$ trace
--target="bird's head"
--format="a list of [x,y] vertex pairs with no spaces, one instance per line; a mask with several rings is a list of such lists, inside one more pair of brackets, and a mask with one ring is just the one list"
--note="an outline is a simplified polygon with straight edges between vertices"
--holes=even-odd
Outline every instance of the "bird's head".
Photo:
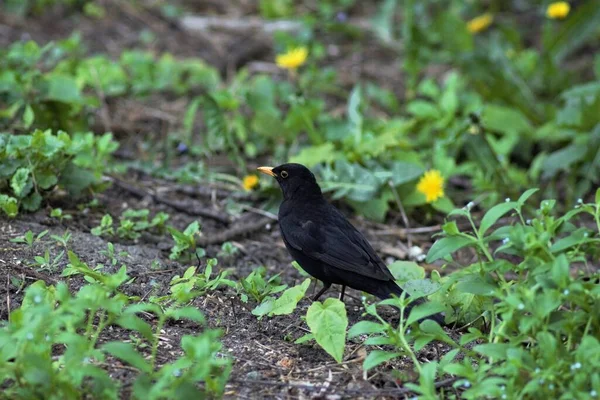
[[275,178],[279,184],[282,190],[285,199],[298,196],[322,196],[321,190],[312,172],[306,167],[300,164],[293,163],[289,163],[274,167],[259,167],[258,170],[263,173],[271,176]]

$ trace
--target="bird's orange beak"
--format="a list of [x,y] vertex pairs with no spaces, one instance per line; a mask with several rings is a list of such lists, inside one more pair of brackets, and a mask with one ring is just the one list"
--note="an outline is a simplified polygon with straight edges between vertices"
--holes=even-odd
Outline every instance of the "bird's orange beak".
[[273,172],[273,167],[263,166],[260,167],[256,169],[264,174],[269,175],[273,177],[274,177],[278,176]]

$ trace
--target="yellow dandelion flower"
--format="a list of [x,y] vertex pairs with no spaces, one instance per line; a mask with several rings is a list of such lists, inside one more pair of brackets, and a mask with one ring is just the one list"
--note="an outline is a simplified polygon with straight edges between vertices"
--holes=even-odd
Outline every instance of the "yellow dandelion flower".
[[467,28],[471,33],[475,34],[485,30],[492,24],[494,18],[492,14],[486,13],[470,20],[467,24]]
[[563,1],[555,2],[550,4],[547,8],[546,12],[546,16],[551,19],[563,19],[569,14],[570,10],[570,3]]
[[439,171],[434,169],[426,172],[423,176],[419,181],[417,185],[417,191],[425,195],[427,203],[431,203],[444,196],[444,179]]
[[276,59],[276,63],[280,68],[284,68],[290,70],[294,70],[304,64],[308,56],[308,49],[305,47],[298,47],[290,50],[286,53],[277,55]]
[[249,191],[253,189],[258,185],[259,181],[259,179],[257,175],[248,175],[243,178],[243,184],[242,184],[245,190]]

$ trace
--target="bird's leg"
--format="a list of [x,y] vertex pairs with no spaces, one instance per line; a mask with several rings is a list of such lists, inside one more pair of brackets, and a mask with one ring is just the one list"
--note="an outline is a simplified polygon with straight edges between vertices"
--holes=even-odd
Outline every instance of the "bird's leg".
[[347,285],[342,285],[342,288],[339,296],[339,300],[343,302],[346,286]]
[[324,281],[323,285],[324,284],[323,288],[312,298],[313,301],[317,301],[321,295],[327,291],[331,286],[331,283],[325,283]]

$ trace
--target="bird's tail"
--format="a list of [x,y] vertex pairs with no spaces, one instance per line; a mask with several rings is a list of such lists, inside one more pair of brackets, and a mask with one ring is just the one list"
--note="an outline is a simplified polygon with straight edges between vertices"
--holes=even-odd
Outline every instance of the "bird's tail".
[[[390,298],[392,294],[393,294],[399,297],[405,291],[392,280],[390,280],[379,286],[377,291],[374,294],[379,298],[383,300],[384,299]],[[442,326],[446,326],[444,314],[438,313],[425,318],[426,319],[430,319],[435,321]],[[422,297],[412,300],[406,311],[408,314],[413,307],[428,302],[425,298]],[[419,323],[423,321],[420,319]]]

